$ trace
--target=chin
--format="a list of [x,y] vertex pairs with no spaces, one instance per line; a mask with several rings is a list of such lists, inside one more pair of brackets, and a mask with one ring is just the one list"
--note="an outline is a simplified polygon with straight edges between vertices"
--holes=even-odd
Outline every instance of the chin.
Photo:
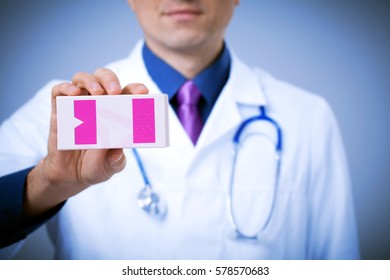
[[167,46],[173,49],[180,51],[188,51],[196,49],[202,48],[202,46],[206,45],[208,41],[207,36],[202,36],[198,34],[190,34],[190,32],[182,34],[171,34],[166,41]]

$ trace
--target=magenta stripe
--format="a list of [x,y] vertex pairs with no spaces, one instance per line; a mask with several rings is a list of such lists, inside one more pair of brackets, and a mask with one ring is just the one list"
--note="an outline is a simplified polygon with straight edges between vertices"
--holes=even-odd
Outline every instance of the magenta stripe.
[[150,98],[136,98],[132,100],[133,116],[133,143],[155,143],[155,118],[154,103],[154,99]]
[[84,122],[75,128],[75,145],[84,144],[97,144],[97,138],[96,115],[96,100],[74,100],[74,117]]

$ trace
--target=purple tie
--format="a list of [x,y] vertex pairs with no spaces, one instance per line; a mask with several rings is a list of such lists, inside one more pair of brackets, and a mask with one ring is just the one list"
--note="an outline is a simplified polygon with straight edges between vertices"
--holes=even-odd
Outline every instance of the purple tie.
[[182,85],[177,94],[178,110],[178,115],[179,119],[194,145],[196,145],[199,136],[203,126],[203,123],[198,108],[198,104],[202,96],[199,90],[193,81],[189,80]]

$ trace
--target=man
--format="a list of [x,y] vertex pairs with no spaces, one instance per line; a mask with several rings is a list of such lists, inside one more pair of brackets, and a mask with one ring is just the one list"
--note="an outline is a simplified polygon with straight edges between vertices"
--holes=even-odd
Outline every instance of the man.
[[[17,114],[2,125],[0,135],[3,144],[1,152],[1,167],[11,159],[16,162],[15,167],[2,167],[0,186],[1,192],[12,198],[2,202],[2,233],[1,238],[4,254],[12,250],[30,232],[50,218],[49,228],[58,258],[91,259],[149,258],[158,259],[274,258],[281,259],[326,258],[358,258],[356,230],[345,158],[337,124],[329,107],[321,98],[276,80],[262,70],[249,68],[230,52],[224,42],[224,33],[239,0],[192,1],[166,0],[128,0],[129,4],[136,14],[144,32],[145,41],[136,46],[129,58],[99,69],[94,74],[77,73],[70,82],[52,83],[47,86]],[[154,219],[140,209],[136,203],[138,195],[144,184],[140,165],[131,151],[119,149],[101,150],[57,151],[56,97],[62,95],[145,94],[149,92],[167,93],[171,104],[170,116],[170,147],[165,149],[138,149],[138,153],[154,189],[168,205],[168,212],[163,219]],[[267,113],[283,131],[283,146],[280,173],[275,176],[274,146],[263,140],[258,144],[242,144],[241,154],[234,169],[231,156],[232,140],[240,124],[248,118],[259,115],[259,107],[267,109]],[[189,99],[199,93],[197,108],[199,116],[189,129],[182,116],[182,99]],[[27,127],[34,132],[28,142],[24,141],[24,136],[14,137]],[[260,166],[258,155],[273,160]],[[191,87],[190,96],[180,97],[186,87]],[[50,89],[52,94],[50,115],[48,102]],[[270,135],[272,142],[278,142],[278,137]]]

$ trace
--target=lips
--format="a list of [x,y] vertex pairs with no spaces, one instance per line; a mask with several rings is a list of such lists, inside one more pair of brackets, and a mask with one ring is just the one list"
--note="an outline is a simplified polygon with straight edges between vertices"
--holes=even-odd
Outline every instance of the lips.
[[174,9],[168,10],[163,13],[164,16],[181,21],[186,21],[191,20],[201,15],[202,13],[202,11],[198,9],[188,8],[184,8],[182,9]]
[[165,12],[166,15],[169,16],[181,14],[201,14],[201,11],[193,9],[179,9],[177,10],[173,10]]

